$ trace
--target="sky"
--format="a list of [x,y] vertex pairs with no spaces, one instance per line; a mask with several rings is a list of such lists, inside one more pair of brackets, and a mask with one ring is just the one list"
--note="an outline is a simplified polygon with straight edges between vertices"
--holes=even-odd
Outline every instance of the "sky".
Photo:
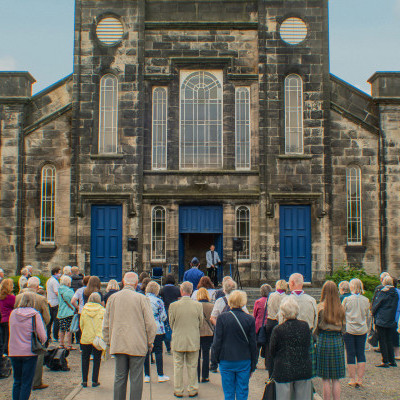
[[[73,72],[73,54],[74,0],[0,0],[2,19],[0,26],[0,71],[9,70],[18,70],[29,71],[38,82],[32,87],[35,94]],[[370,86],[366,81],[376,71],[391,71],[400,70],[400,0],[330,0],[330,69],[332,73],[369,94]]]

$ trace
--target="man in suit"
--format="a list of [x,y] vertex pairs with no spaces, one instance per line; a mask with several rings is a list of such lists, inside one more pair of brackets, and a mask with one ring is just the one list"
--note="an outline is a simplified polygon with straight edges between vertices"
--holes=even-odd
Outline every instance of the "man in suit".
[[193,290],[193,286],[191,282],[186,281],[181,284],[180,290],[181,292],[181,299],[171,304],[169,308],[169,320],[172,331],[172,341],[171,345],[173,353],[174,369],[174,395],[179,398],[183,397],[184,390],[183,381],[183,371],[185,362],[186,362],[188,377],[188,387],[189,397],[194,397],[198,395],[198,383],[197,368],[200,345],[200,328],[203,323],[203,309],[202,304],[191,299],[191,295]]
[[218,284],[218,266],[221,262],[218,252],[215,251],[215,246],[211,244],[210,249],[210,250],[206,252],[207,270],[207,274],[210,278],[216,288],[217,288]]

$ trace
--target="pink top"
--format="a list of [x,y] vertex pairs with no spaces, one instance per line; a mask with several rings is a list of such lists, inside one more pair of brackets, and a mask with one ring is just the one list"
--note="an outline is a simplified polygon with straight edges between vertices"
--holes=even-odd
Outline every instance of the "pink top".
[[[262,321],[264,313],[265,306],[267,301],[267,297],[261,297],[260,299],[256,300],[255,305],[254,303],[253,315],[255,319],[256,332],[257,334],[262,325],[263,321]],[[268,315],[268,310],[265,315],[265,322],[266,322]]]
[[47,340],[47,336],[44,324],[41,316],[39,312],[32,308],[17,308],[10,314],[9,325],[10,332],[9,339],[9,356],[33,356],[37,355],[31,352],[31,341],[33,328],[32,323],[32,317],[35,316],[36,326],[36,330],[40,341],[43,343]]
[[9,320],[10,315],[14,308],[15,301],[16,297],[12,294],[8,294],[3,300],[0,300],[0,304],[1,322],[8,322]]

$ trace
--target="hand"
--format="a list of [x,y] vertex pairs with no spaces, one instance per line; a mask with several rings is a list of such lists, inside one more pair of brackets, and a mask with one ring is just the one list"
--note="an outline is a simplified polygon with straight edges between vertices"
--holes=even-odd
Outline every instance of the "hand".
[[148,344],[148,351],[151,352],[153,348],[154,347],[152,343],[150,344]]

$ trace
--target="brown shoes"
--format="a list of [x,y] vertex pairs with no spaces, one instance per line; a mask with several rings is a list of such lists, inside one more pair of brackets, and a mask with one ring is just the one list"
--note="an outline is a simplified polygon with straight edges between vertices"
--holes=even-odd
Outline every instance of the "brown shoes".
[[45,389],[49,387],[50,386],[42,383],[41,385],[37,386],[33,386],[33,390],[40,390]]

